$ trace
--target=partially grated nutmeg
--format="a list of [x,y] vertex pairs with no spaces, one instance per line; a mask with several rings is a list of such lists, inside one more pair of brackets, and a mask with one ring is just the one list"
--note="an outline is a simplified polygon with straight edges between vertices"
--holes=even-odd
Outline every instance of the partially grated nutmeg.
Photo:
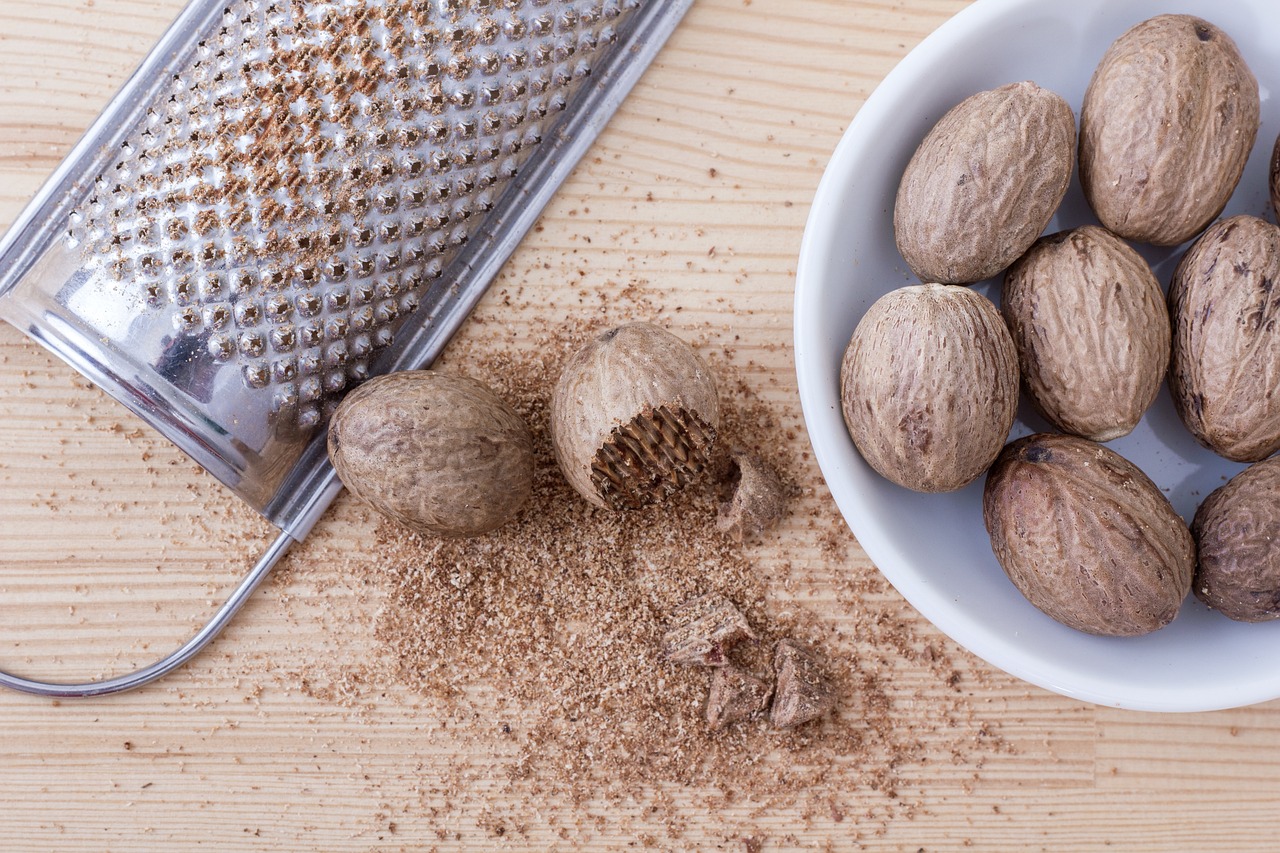
[[685,487],[707,466],[716,434],[713,427],[685,408],[664,405],[644,410],[628,423],[618,426],[597,453],[591,464],[591,480],[600,496],[614,509],[638,508]]
[[557,461],[566,479],[589,503],[602,508],[638,508],[683,488],[707,467],[719,420],[719,403],[715,380],[702,359],[687,342],[663,328],[648,323],[630,323],[605,331],[578,351],[563,368],[552,398],[551,428]]

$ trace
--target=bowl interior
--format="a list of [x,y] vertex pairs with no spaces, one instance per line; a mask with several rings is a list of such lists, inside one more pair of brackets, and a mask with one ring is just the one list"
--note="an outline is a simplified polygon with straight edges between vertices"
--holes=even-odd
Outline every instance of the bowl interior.
[[[1155,0],[979,0],[933,34],[896,67],[859,110],[825,172],[808,220],[797,275],[794,319],[797,369],[804,416],[817,459],[839,508],[866,552],[891,582],[924,616],[971,651],[1018,677],[1063,694],[1109,706],[1182,712],[1237,706],[1280,697],[1280,622],[1242,625],[1210,611],[1190,596],[1173,624],[1146,637],[1121,639],[1088,636],[1060,625],[1030,605],[1010,583],[993,557],[981,516],[982,479],[959,492],[937,495],[914,494],[879,477],[859,456],[841,420],[838,378],[842,353],[862,314],[881,294],[916,281],[897,252],[892,231],[892,210],[899,177],[920,140],[945,111],[972,93],[1027,79],[1061,94],[1077,113],[1091,73],[1108,45],[1132,24],[1164,12],[1196,13],[1231,34],[1260,82],[1263,124],[1243,178],[1224,214],[1249,213],[1270,219],[1267,166],[1280,121],[1270,97],[1270,85],[1280,85],[1280,41],[1266,35],[1280,27],[1280,8],[1270,0],[1159,2]],[[1199,446],[1181,424],[1166,388],[1135,431],[1107,445],[1139,465],[1163,490],[1188,521],[1201,500],[1242,468]],[[1095,222],[1075,178],[1049,232]],[[1141,248],[1165,287],[1181,250]],[[1024,402],[1011,438],[1049,428]],[[999,280],[976,286],[998,303]]]

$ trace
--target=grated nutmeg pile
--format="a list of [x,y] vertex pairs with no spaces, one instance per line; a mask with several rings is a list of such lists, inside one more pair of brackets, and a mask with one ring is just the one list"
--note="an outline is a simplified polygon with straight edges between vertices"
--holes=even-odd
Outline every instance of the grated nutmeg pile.
[[[748,844],[787,836],[763,827],[780,808],[813,820],[848,822],[849,838],[864,835],[919,808],[919,770],[941,749],[958,766],[999,746],[1000,736],[976,717],[946,645],[918,631],[906,608],[869,564],[845,568],[852,539],[825,492],[805,487],[807,445],[785,421],[796,417],[761,400],[733,366],[732,351],[699,347],[719,379],[724,414],[718,441],[757,453],[779,472],[792,498],[790,516],[758,545],[744,544],[717,528],[715,488],[692,488],[644,510],[596,510],[572,491],[556,468],[548,433],[550,396],[561,364],[590,336],[611,324],[661,313],[641,297],[580,323],[520,330],[487,328],[482,313],[437,367],[485,380],[526,418],[535,435],[537,470],[533,498],[514,522],[485,537],[452,541],[418,536],[388,521],[378,522],[367,552],[328,566],[294,560],[287,569],[293,581],[332,571],[365,573],[354,583],[377,592],[366,628],[376,637],[376,654],[365,664],[321,659],[299,677],[314,697],[372,711],[392,684],[440,722],[436,735],[484,765],[425,771],[420,794],[441,820],[468,814],[495,837],[555,837],[577,843],[623,832],[650,844],[683,837],[693,813],[704,815],[726,840]],[[769,727],[767,716],[711,732],[706,722],[707,670],[662,661],[662,635],[675,608],[708,591],[720,593],[739,607],[759,637],[742,643],[747,661],[764,659],[779,638],[793,637],[816,651],[836,689],[836,712],[787,732]],[[926,685],[916,676],[899,685],[892,676],[902,665],[926,672]]]

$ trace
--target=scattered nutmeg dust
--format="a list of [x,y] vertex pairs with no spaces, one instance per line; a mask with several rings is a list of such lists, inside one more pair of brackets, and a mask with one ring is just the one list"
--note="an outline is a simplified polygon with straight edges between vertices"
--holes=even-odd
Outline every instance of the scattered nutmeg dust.
[[[869,564],[848,558],[856,545],[813,470],[797,414],[756,395],[729,349],[702,341],[698,329],[682,328],[640,291],[630,289],[578,321],[505,328],[484,306],[436,367],[485,380],[525,418],[535,434],[536,470],[533,498],[512,523],[489,535],[470,539],[425,538],[378,517],[348,497],[337,512],[367,526],[358,554],[326,536],[324,524],[282,571],[286,586],[314,585],[321,602],[283,599],[292,619],[324,618],[339,649],[314,656],[303,671],[277,674],[298,683],[333,712],[372,718],[389,702],[408,703],[424,724],[419,802],[402,808],[428,811],[442,841],[473,840],[467,831],[539,848],[626,837],[648,846],[680,849],[690,835],[720,837],[734,850],[762,843],[801,845],[803,828],[776,816],[840,823],[847,839],[871,836],[922,808],[922,769],[941,756],[964,775],[1007,746],[994,725],[979,718],[961,681],[966,658],[922,623]],[[790,512],[779,527],[747,545],[716,527],[719,493],[713,484],[690,489],[642,510],[615,511],[592,508],[571,489],[556,467],[548,432],[550,398],[561,364],[594,333],[634,318],[659,322],[697,345],[719,381],[723,410],[718,442],[756,454],[777,470],[790,496]],[[835,714],[784,732],[771,728],[766,715],[711,732],[704,717],[711,671],[663,661],[660,642],[673,610],[709,591],[723,594],[743,612],[760,639],[739,644],[746,663],[758,667],[779,639],[793,637],[815,651],[837,692]]]

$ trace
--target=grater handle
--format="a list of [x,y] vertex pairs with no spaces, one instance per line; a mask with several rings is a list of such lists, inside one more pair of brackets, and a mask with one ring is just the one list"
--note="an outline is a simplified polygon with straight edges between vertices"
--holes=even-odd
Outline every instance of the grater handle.
[[29,694],[54,698],[81,698],[108,695],[125,691],[150,683],[183,665],[209,644],[223,629],[265,579],[273,568],[297,540],[287,532],[281,532],[206,625],[183,645],[165,657],[147,666],[129,673],[98,681],[79,683],[63,683],[34,680],[0,671],[0,686]]

